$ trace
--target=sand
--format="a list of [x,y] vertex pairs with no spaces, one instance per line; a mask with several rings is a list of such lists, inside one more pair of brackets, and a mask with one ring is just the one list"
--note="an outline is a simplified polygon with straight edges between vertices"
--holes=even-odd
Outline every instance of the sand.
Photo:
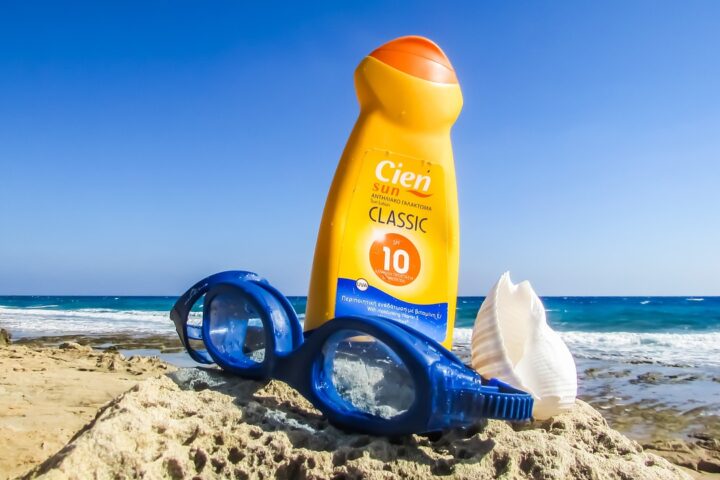
[[198,379],[182,378],[190,373],[184,370],[175,375],[175,381],[167,377],[146,380],[105,407],[93,422],[62,450],[29,474],[26,478],[82,478],[90,472],[97,478],[134,478],[347,479],[378,479],[443,477],[463,479],[518,478],[573,478],[678,479],[690,477],[664,459],[645,452],[640,445],[611,429],[601,415],[584,402],[579,402],[573,411],[534,425],[513,426],[502,421],[489,421],[468,430],[454,430],[438,436],[413,436],[391,439],[346,433],[332,427],[295,391],[282,383],[245,381],[211,372]]
[[154,358],[135,358],[125,359],[120,353],[95,351],[74,343],[65,343],[59,348],[31,348],[16,345],[0,346],[0,453],[0,479],[14,478],[41,462],[64,446],[78,430],[94,418],[100,407],[146,378],[174,369]]
[[391,439],[342,432],[332,426],[299,394],[281,382],[254,382],[226,375],[216,370],[174,369],[155,358],[133,357],[126,359],[117,352],[100,351],[68,342],[57,348],[0,345],[0,473],[0,479],[17,477],[62,479],[89,478],[317,478],[361,478],[376,479],[440,477],[447,478],[588,478],[667,479],[674,478],[718,478],[713,472],[717,444],[715,438],[697,439],[697,446],[684,442],[647,445],[676,463],[696,469],[706,465],[706,472],[699,473],[677,467],[609,427],[603,416],[581,400],[573,411],[544,422],[517,425],[489,420],[466,430],[456,430],[429,436],[416,435]]

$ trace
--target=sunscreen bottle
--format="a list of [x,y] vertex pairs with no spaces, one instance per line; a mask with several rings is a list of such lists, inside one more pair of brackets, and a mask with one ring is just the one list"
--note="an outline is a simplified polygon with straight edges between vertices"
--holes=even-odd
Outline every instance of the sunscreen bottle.
[[393,319],[410,326],[451,348],[457,297],[459,254],[458,203],[450,131],[462,107],[462,96],[454,70],[447,57],[435,43],[423,37],[409,36],[396,39],[375,50],[359,64],[355,72],[355,85],[360,105],[360,114],[338,165],[327,199],[317,240],[306,312],[305,330],[311,330],[337,316],[368,315]]

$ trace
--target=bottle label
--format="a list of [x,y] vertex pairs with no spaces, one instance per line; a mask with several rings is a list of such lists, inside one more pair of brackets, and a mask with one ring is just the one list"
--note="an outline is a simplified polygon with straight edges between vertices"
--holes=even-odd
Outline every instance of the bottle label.
[[441,342],[446,338],[448,317],[447,238],[448,231],[443,167],[427,161],[383,151],[370,150],[365,153],[350,204],[339,263],[335,316],[360,315],[380,316],[404,323]]

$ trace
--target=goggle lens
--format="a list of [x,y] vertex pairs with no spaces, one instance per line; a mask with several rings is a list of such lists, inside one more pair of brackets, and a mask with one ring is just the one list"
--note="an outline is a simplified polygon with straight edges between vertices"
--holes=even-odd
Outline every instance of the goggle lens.
[[203,295],[191,306],[187,321],[188,349],[193,351],[203,357],[209,357],[203,340],[202,329],[203,316],[202,313],[202,307],[204,299]]
[[228,293],[222,293],[213,297],[209,308],[208,317],[203,320],[209,324],[209,342],[221,353],[226,355],[238,364],[257,364],[263,362],[265,355],[265,338],[263,324],[256,310],[240,296]]
[[345,410],[355,410],[385,419],[393,418],[407,411],[415,401],[415,385],[409,370],[397,354],[383,342],[362,332],[351,330],[341,330],[329,336],[322,349],[324,361],[324,378],[329,379],[335,394],[344,404]]

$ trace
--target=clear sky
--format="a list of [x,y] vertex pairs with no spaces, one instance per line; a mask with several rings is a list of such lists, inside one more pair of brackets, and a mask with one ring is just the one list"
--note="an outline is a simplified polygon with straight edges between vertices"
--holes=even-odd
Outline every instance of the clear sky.
[[358,112],[352,78],[355,65],[372,50],[395,36],[423,34],[439,43],[455,65],[466,102],[453,132],[461,215],[461,295],[484,295],[505,269],[517,280],[529,279],[542,295],[720,295],[720,2],[373,2],[282,3],[147,1],[42,2],[4,1],[0,7],[0,294],[179,294],[200,277],[225,269],[250,269],[262,274],[287,294],[306,294],[319,219],[333,172]]

